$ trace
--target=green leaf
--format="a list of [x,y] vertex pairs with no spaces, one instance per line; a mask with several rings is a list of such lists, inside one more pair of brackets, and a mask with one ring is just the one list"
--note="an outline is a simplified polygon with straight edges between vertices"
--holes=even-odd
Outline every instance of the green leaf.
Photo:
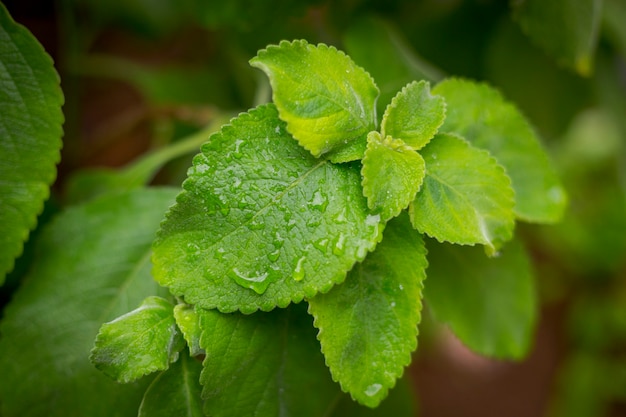
[[433,96],[430,92],[429,84],[425,81],[411,83],[404,87],[393,99],[391,103],[386,109],[382,120],[381,133],[383,137],[390,136],[403,141],[411,148],[417,150],[423,148],[433,137],[445,120],[446,104],[443,98],[439,96]]
[[590,75],[592,70],[593,56],[597,45],[602,13],[602,0],[553,0],[549,1],[537,0],[517,0],[513,2],[514,8],[514,16],[519,23],[523,31],[537,44],[559,61],[572,68],[582,75]]
[[135,416],[145,387],[144,383],[121,386],[96,369],[89,361],[89,353],[101,324],[129,311],[147,296],[158,293],[159,287],[150,276],[150,246],[164,212],[174,200],[177,189],[144,189],[94,200],[87,204],[69,209],[61,214],[43,230],[36,248],[37,257],[31,267],[31,271],[4,311],[4,317],[0,327],[0,394],[3,417],[76,416]]
[[177,362],[171,364],[169,368],[156,377],[146,391],[139,408],[138,417],[176,417],[180,416],[193,417],[203,417],[203,404],[201,398],[201,386],[199,382],[202,367],[200,362],[183,353]]
[[381,215],[383,222],[398,215],[413,200],[421,185],[425,174],[425,162],[419,154],[404,144],[403,140],[396,140],[389,136],[383,140],[378,132],[374,131],[368,135],[368,146],[362,162],[363,164],[361,171],[362,177],[363,194],[367,197],[370,210]]
[[184,346],[184,342],[177,328],[173,313],[173,304],[160,297],[152,296],[145,299],[139,308],[123,315],[110,322],[103,324],[97,336],[90,358],[97,368],[118,382],[127,383],[153,372],[167,369],[170,363],[177,360],[179,352]]
[[4,281],[6,274],[12,270],[15,258],[21,254],[30,230],[36,225],[37,217],[43,209],[43,204],[49,195],[49,188],[56,176],[56,165],[60,158],[63,116],[61,109],[64,99],[59,84],[59,77],[54,68],[52,61],[32,34],[24,27],[14,22],[4,5],[0,3],[0,222],[2,229],[0,236],[0,286]]
[[241,115],[212,137],[195,159],[181,193],[163,223],[154,246],[155,279],[178,296],[183,296],[186,302],[210,309],[215,307],[225,312],[239,310],[245,313],[285,306],[329,289],[344,279],[347,271],[373,249],[382,235],[380,216],[369,214],[362,191],[358,164],[335,164],[314,158],[296,143],[287,132],[273,105],[266,105]]
[[199,318],[193,306],[183,304],[179,304],[174,307],[173,313],[178,327],[181,331],[185,340],[186,341],[192,356],[196,356],[204,353],[200,346],[200,340],[201,330],[199,324]]
[[511,179],[515,195],[515,215],[526,222],[550,223],[558,221],[562,216],[567,203],[566,194],[548,157],[531,127],[514,105],[504,100],[498,91],[486,85],[458,79],[448,79],[434,87],[433,93],[441,95],[445,98],[447,105],[447,116],[440,131],[458,133],[471,142],[474,146],[488,150],[506,170]]
[[[279,110],[281,119],[287,122],[287,129],[303,147],[317,157],[359,141],[365,142],[367,134],[376,128],[376,102],[379,92],[372,78],[346,55],[335,48],[322,44],[315,46],[301,40],[292,42],[282,41],[278,46],[273,45],[259,52],[257,56],[249,61],[251,65],[260,69],[268,75],[273,91],[273,101]],[[363,156],[354,154],[337,162],[359,159]]]
[[358,402],[369,407],[376,407],[386,396],[411,360],[411,353],[417,348],[417,326],[420,321],[422,283],[426,276],[426,252],[421,235],[410,227],[407,216],[402,216],[389,222],[382,243],[362,263],[355,266],[344,283],[325,294],[321,294],[309,300],[309,312],[315,317],[314,324],[319,330],[318,338],[334,380]]
[[305,313],[303,305],[293,305],[286,309],[277,309],[269,313],[259,313],[247,316],[239,313],[224,314],[214,310],[199,310],[202,332],[201,345],[206,351],[201,380],[203,387],[202,395],[205,401],[205,414],[217,417],[264,416],[277,416],[320,417],[328,415],[339,394],[338,386],[332,382],[315,336],[310,317]]
[[413,226],[421,232],[442,241],[466,245],[483,244],[491,255],[506,241],[512,238],[514,226],[513,202],[514,196],[510,181],[503,169],[486,151],[475,148],[461,138],[447,134],[438,134],[421,152],[426,164],[426,176],[421,190],[409,209]]
[[505,246],[497,257],[487,258],[479,248],[463,247],[447,244],[439,244],[431,241],[427,244],[429,255],[428,283],[424,291],[424,296],[426,303],[437,320],[448,324],[452,330],[463,343],[478,353],[499,358],[520,359],[528,352],[537,316],[536,307],[537,302],[534,287],[534,281],[529,260],[522,245],[518,241],[513,241]]

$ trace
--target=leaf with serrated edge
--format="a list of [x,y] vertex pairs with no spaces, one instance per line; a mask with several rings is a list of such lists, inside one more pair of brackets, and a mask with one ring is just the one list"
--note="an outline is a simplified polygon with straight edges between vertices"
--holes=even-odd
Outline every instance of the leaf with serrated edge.
[[153,259],[155,279],[176,295],[183,296],[186,302],[210,309],[215,307],[224,312],[240,311],[250,313],[260,309],[267,311],[327,291],[335,284],[343,281],[347,271],[373,249],[382,235],[380,216],[369,214],[366,201],[362,194],[358,164],[335,164],[314,158],[294,141],[279,118],[275,107],[271,103],[241,115],[211,137],[196,157],[176,204],[168,213],[155,242]]
[[[272,45],[261,51],[250,61],[251,65],[264,71],[269,78],[273,91],[273,100],[279,111],[281,119],[287,122],[287,129],[302,146],[317,157],[359,141],[365,142],[367,133],[376,128],[376,102],[379,92],[371,76],[342,52],[333,47],[322,44],[314,46],[303,40],[290,42],[282,41],[278,46]],[[362,158],[355,152],[349,155],[344,154],[339,163]]]
[[199,343],[200,335],[199,318],[193,306],[183,304],[179,304],[174,307],[173,313],[178,327],[181,331],[192,356],[196,356],[203,353]]
[[334,380],[358,402],[369,407],[376,407],[386,396],[411,360],[411,353],[417,348],[417,326],[420,321],[422,283],[426,276],[425,271],[427,264],[425,247],[421,235],[410,227],[408,216],[404,215],[390,221],[386,228],[383,242],[361,263],[356,265],[344,283],[326,294],[321,294],[309,300],[309,311],[314,317],[314,324],[319,330],[318,339]]
[[442,96],[431,95],[429,82],[424,81],[409,83],[393,99],[390,105],[386,108],[381,125],[381,133],[383,137],[388,136],[404,141],[412,149],[418,150],[424,147],[434,136],[444,121],[446,112],[446,103]]
[[475,146],[489,151],[506,170],[511,179],[515,195],[515,215],[526,222],[550,223],[558,221],[562,216],[567,203],[567,197],[554,168],[531,127],[516,107],[505,100],[498,91],[484,84],[458,79],[447,79],[433,88],[433,93],[443,96],[447,104],[447,116],[440,131],[460,134]]
[[4,281],[6,273],[12,270],[15,258],[22,253],[23,245],[43,208],[43,204],[49,195],[49,188],[56,176],[56,165],[60,158],[63,116],[61,109],[64,99],[59,83],[59,77],[50,58],[36,39],[26,28],[14,22],[4,5],[0,3],[0,110],[0,222],[2,228],[0,235],[0,286]]
[[199,381],[202,368],[201,362],[191,357],[184,351],[178,361],[170,365],[168,369],[157,376],[152,382],[145,393],[138,412],[138,417],[176,417],[180,416],[193,417],[203,417],[203,404],[201,398],[201,386]]
[[363,194],[368,198],[368,207],[375,213],[379,213],[383,221],[396,216],[412,202],[422,183],[425,172],[425,162],[419,154],[405,145],[403,141],[394,139],[388,136],[383,140],[378,132],[373,131],[368,136],[368,145],[362,162],[363,166],[361,170],[362,178]]
[[494,254],[503,243],[512,238],[514,226],[513,200],[514,196],[510,180],[501,166],[486,151],[473,147],[460,137],[447,134],[438,134],[421,152],[426,164],[426,176],[421,190],[410,206],[409,210],[413,226],[421,232],[442,241],[466,245],[483,244],[488,253]]
[[38,255],[32,263],[30,272],[5,310],[0,327],[0,381],[1,415],[5,417],[76,416],[103,417],[136,415],[146,385],[142,381],[129,385],[120,385],[96,369],[88,358],[101,324],[129,311],[140,303],[147,296],[159,293],[159,286],[151,277],[150,246],[165,211],[173,203],[178,189],[142,189],[95,199],[86,204],[68,209],[43,229],[35,248]]
[[429,253],[428,281],[424,293],[424,299],[437,320],[448,324],[457,337],[467,346],[479,354],[500,358],[521,359],[528,351],[532,338],[537,315],[536,306],[537,302],[530,263],[522,245],[514,240],[502,248],[499,257],[488,258],[479,248],[465,247],[428,241],[427,246]]
[[214,417],[279,416],[315,417],[328,415],[340,392],[339,388],[331,379],[320,350],[310,318],[306,313],[304,305],[300,304],[266,313],[244,315],[239,313],[223,314],[215,310],[198,309],[202,331],[201,344],[206,352],[201,379],[203,387],[202,396],[205,401],[205,413]]
[[90,359],[98,369],[119,382],[128,383],[153,372],[168,369],[169,363],[177,360],[179,351],[184,347],[184,341],[177,328],[173,313],[173,305],[161,297],[152,296],[145,299],[138,308],[121,316],[110,322],[103,324],[96,338],[94,348],[91,353]]

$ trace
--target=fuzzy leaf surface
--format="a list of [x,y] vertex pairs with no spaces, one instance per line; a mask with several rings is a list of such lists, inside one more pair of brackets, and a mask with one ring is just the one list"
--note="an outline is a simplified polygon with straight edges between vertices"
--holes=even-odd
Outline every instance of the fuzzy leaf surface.
[[154,379],[146,391],[139,408],[138,417],[172,417],[176,416],[195,417],[204,417],[201,396],[201,386],[199,380],[202,366],[200,362],[183,352],[179,359]]
[[6,274],[12,270],[15,258],[21,254],[30,230],[36,225],[37,217],[43,209],[43,204],[49,195],[49,188],[56,177],[56,165],[60,158],[63,116],[61,109],[64,99],[59,83],[59,77],[50,58],[36,39],[26,28],[14,22],[4,5],[0,3],[0,226],[0,286],[4,281]]
[[532,128],[515,106],[505,100],[498,91],[486,85],[458,79],[447,79],[433,88],[433,93],[443,96],[447,104],[447,116],[440,131],[460,134],[475,146],[489,151],[506,170],[511,179],[515,195],[515,213],[518,218],[529,222],[548,223],[557,222],[562,216],[568,200],[555,170]]
[[178,189],[143,189],[96,199],[84,205],[73,207],[62,213],[42,231],[36,247],[36,256],[30,272],[6,309],[0,327],[0,382],[1,414],[5,417],[73,416],[78,417],[135,416],[145,387],[143,382],[122,386],[99,371],[89,361],[89,354],[101,324],[130,311],[147,296],[159,293],[159,287],[151,277],[150,248],[155,233],[166,209],[172,204]]
[[173,313],[173,304],[160,297],[152,296],[145,299],[138,308],[121,316],[110,322],[103,324],[97,336],[90,358],[96,367],[112,378],[122,383],[128,383],[153,372],[167,369],[170,363],[178,358],[178,353],[184,346],[184,340],[177,328]]
[[181,331],[190,351],[190,356],[195,356],[203,353],[200,347],[200,338],[201,332],[199,324],[199,317],[194,307],[184,304],[179,304],[174,307],[173,313],[178,327]]
[[438,134],[421,152],[426,164],[426,176],[421,190],[410,207],[411,223],[421,232],[442,241],[466,245],[483,244],[489,253],[493,253],[506,241],[512,238],[514,225],[514,198],[510,180],[500,165],[486,151],[473,147],[460,137],[447,134]]
[[498,257],[489,258],[477,247],[463,247],[429,241],[427,246],[429,253],[428,283],[424,292],[424,297],[435,318],[440,322],[447,323],[459,339],[469,348],[480,354],[503,359],[520,359],[528,352],[537,316],[534,280],[529,260],[522,245],[514,240],[505,246]]
[[382,119],[381,132],[383,137],[390,136],[396,139],[400,139],[413,149],[418,150],[424,147],[434,136],[445,119],[446,107],[445,100],[440,96],[433,96],[430,91],[430,84],[425,81],[408,83],[393,99],[391,103],[386,109]]
[[215,310],[199,310],[202,332],[201,345],[206,352],[201,379],[203,387],[202,396],[205,401],[205,414],[217,417],[268,417],[279,416],[320,417],[327,416],[340,393],[338,386],[332,382],[319,347],[310,318],[305,311],[303,305],[292,305],[285,309],[277,309],[271,312],[245,315],[239,313],[223,314]]
[[154,278],[188,303],[210,309],[215,307],[224,312],[240,311],[250,313],[259,309],[267,311],[328,290],[335,284],[343,281],[347,271],[373,249],[382,235],[380,216],[369,214],[360,183],[360,173],[358,164],[335,164],[314,158],[288,135],[274,105],[266,105],[241,115],[210,138],[196,157],[176,204],[166,216],[154,246]]
[[421,319],[422,283],[426,276],[425,271],[427,265],[426,252],[421,234],[411,228],[408,217],[404,215],[390,221],[386,229],[384,238],[378,248],[352,270],[344,283],[325,294],[321,294],[309,300],[309,312],[313,315],[315,327],[319,329],[318,339],[334,380],[358,402],[369,407],[376,407],[387,395],[411,360],[411,353],[417,348],[417,326]]
[[368,146],[362,161],[363,165],[361,171],[362,176],[363,194],[368,198],[368,207],[374,212],[379,214],[384,221],[396,216],[410,204],[413,200],[423,181],[425,173],[425,162],[421,156],[402,141],[388,136],[382,139],[380,134],[375,131],[368,134]]
[[[273,100],[279,111],[281,119],[287,122],[287,129],[302,146],[317,157],[351,145],[355,142],[365,142],[367,133],[376,128],[376,102],[379,92],[371,76],[342,52],[333,47],[322,44],[315,46],[301,40],[291,42],[285,41],[262,50],[250,61],[251,65],[260,69],[268,75],[273,91]],[[339,162],[360,159],[362,155],[344,155]]]

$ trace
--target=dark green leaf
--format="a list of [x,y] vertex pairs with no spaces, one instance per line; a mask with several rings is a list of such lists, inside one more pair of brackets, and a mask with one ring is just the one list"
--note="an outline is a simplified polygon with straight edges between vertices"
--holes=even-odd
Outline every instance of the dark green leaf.
[[52,61],[32,34],[24,27],[14,22],[4,5],[0,3],[0,224],[2,228],[0,235],[0,285],[4,282],[5,276],[13,267],[15,258],[22,253],[23,245],[43,208],[43,204],[49,195],[49,188],[56,176],[56,165],[60,158],[63,116],[61,109],[64,99]]
[[196,158],[175,205],[167,215],[154,246],[155,278],[175,294],[184,297],[186,302],[227,312],[238,310],[249,313],[259,309],[270,310],[276,306],[283,307],[329,289],[344,279],[347,271],[373,249],[382,235],[380,215],[369,215],[360,184],[359,167],[355,164],[335,164],[314,158],[288,134],[273,105],[266,105],[238,117],[211,138]]
[[309,312],[315,317],[314,324],[319,330],[318,338],[321,343],[323,352],[334,379],[358,402],[370,407],[376,407],[386,396],[411,360],[411,353],[417,348],[417,326],[421,318],[421,303],[422,283],[426,276],[426,252],[421,235],[412,229],[407,216],[401,216],[388,223],[382,243],[362,263],[355,266],[344,283],[334,288],[328,294],[321,294],[309,300]]
[[142,383],[121,386],[96,369],[89,361],[89,353],[101,324],[129,311],[147,296],[158,292],[158,286],[150,276],[150,246],[163,213],[173,201],[177,190],[167,189],[148,189],[103,198],[70,209],[58,216],[43,232],[36,248],[37,258],[30,273],[5,310],[0,329],[0,393],[3,417],[77,416],[135,416],[144,387]]
[[249,416],[266,417],[279,416],[322,417],[327,415],[340,393],[337,385],[332,382],[315,337],[310,317],[306,315],[302,305],[293,305],[286,309],[277,309],[269,313],[258,313],[248,316],[238,313],[224,314],[214,310],[199,310],[202,331],[201,346],[207,351],[201,378],[203,388],[202,395],[205,401],[205,413],[214,417],[234,417]]
[[520,359],[528,352],[537,315],[534,280],[528,258],[522,245],[518,241],[513,241],[505,246],[497,257],[489,258],[477,247],[463,247],[429,241],[427,246],[429,253],[428,281],[424,293],[425,300],[436,319],[447,324],[465,345],[478,353],[499,358]]

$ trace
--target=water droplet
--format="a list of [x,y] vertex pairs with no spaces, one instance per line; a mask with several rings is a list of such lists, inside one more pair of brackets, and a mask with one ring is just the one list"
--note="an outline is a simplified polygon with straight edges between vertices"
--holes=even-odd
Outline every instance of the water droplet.
[[300,281],[304,279],[305,275],[304,264],[303,266],[305,259],[306,261],[306,256],[302,256],[297,262],[296,266],[294,269],[293,274],[292,276],[295,281]]
[[276,232],[275,235],[274,239],[273,244],[276,249],[280,249],[283,246],[284,242],[284,238],[278,233],[280,232]]
[[237,284],[245,288],[251,289],[258,294],[263,294],[266,290],[269,284],[268,278],[270,273],[266,272],[263,273],[255,272],[251,274],[247,274],[240,271],[236,268],[233,268],[231,276]]
[[342,211],[336,216],[333,219],[335,222],[341,224],[346,223],[347,219],[347,208],[345,207],[343,207]]
[[401,284],[399,284],[399,288],[402,292],[404,290],[404,286]]
[[323,238],[312,242],[313,246],[320,251],[325,254],[327,253],[329,240],[328,238]]
[[261,222],[255,219],[255,220],[252,221],[247,225],[250,230],[259,230],[264,229],[265,225]]
[[344,253],[346,236],[342,233],[341,233],[338,238],[333,247],[333,253],[336,255],[341,255]]
[[313,208],[319,211],[324,212],[325,212],[326,208],[328,205],[328,199],[322,195],[322,194],[319,190],[314,193],[313,199],[308,203],[313,207]]
[[396,307],[396,303],[395,302],[391,302],[390,306],[392,307],[390,308],[395,308]]
[[237,159],[241,159],[243,156],[242,152],[240,151],[240,147],[241,145],[244,141],[240,139],[239,139],[235,141],[235,149],[232,153],[232,156]]
[[382,389],[382,385],[380,384],[376,383],[369,386],[368,386],[364,393],[368,396],[371,397],[375,395]]
[[374,226],[379,224],[380,222],[380,214],[375,214],[377,215],[368,215],[365,220],[365,224],[368,226]]
[[356,250],[356,258],[359,260],[364,260],[366,256],[369,251],[370,247],[370,243],[369,242],[364,240],[360,240],[358,246]]
[[272,262],[274,262],[278,259],[280,254],[280,250],[276,249],[278,250],[276,250],[272,252],[267,255],[268,259]]
[[286,226],[288,231],[292,230],[295,226],[296,225],[296,221],[294,219],[290,219],[292,220],[289,220]]
[[308,220],[306,224],[308,226],[306,227],[314,228],[318,227],[321,223],[322,219],[320,218],[315,218]]
[[221,248],[218,248],[215,254],[215,256],[217,260],[222,260],[226,251],[224,250],[226,249],[219,247]]
[[240,179],[237,177],[235,177],[233,181],[233,182],[232,186],[236,189],[240,187],[242,183],[241,179]]

